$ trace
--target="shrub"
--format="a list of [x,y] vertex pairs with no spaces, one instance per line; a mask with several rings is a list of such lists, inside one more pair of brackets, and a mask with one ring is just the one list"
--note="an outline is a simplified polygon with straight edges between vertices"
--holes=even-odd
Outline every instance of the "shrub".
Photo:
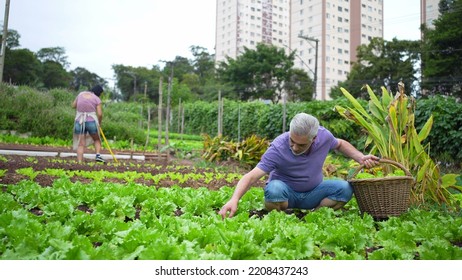
[[202,158],[209,161],[225,161],[231,159],[252,167],[257,164],[269,146],[269,142],[265,138],[261,138],[255,135],[249,137],[240,142],[228,141],[226,137],[219,136],[212,138],[208,135],[204,135],[204,151]]
[[[50,137],[63,140],[67,140],[72,139],[72,135],[75,112],[71,105],[77,94],[63,89],[55,89],[48,91],[41,91],[24,86],[16,87],[5,84],[0,84],[0,100],[2,100],[2,106],[0,106],[0,130],[15,130],[22,133],[29,132],[34,136],[45,137]],[[139,121],[141,117],[139,113],[139,105],[134,103],[112,103],[103,106],[103,122],[102,126],[105,134],[109,138],[117,137],[118,140],[129,140],[133,139],[134,143],[145,143],[146,135],[143,129],[139,128]]]

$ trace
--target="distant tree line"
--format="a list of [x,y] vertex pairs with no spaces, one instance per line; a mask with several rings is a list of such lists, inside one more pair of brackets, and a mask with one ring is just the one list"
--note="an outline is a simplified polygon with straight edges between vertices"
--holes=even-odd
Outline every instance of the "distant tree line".
[[[294,67],[295,51],[288,54],[281,48],[263,44],[258,44],[255,49],[245,48],[241,55],[215,64],[215,57],[204,48],[199,46],[190,46],[192,59],[178,56],[171,61],[165,61],[160,65],[156,64],[149,68],[117,64],[113,65],[115,88],[105,90],[110,93],[110,98],[125,101],[141,101],[146,99],[152,102],[158,102],[161,91],[165,96],[170,93],[172,105],[193,100],[213,101],[217,99],[218,94],[227,99],[244,101],[263,99],[278,103],[285,97],[288,102],[309,101],[313,99],[313,81],[305,71]],[[344,87],[355,97],[367,97],[364,85],[369,84],[373,90],[380,92],[380,87],[384,86],[395,93],[398,82],[403,81],[406,86],[406,93],[419,97],[426,97],[438,95],[452,96],[459,100],[462,96],[462,37],[462,0],[441,0],[439,4],[440,17],[434,22],[434,28],[430,29],[425,24],[421,26],[423,40],[399,40],[395,38],[390,41],[374,37],[369,44],[364,44],[358,47],[356,61],[352,64],[346,80],[338,83],[330,92],[331,99],[341,97],[340,87]],[[42,89],[63,88],[74,90],[88,88],[97,83],[109,85],[105,79],[81,67],[70,70],[64,48],[60,47],[43,48],[36,53],[19,46],[20,34],[14,30],[9,30],[7,40],[3,82],[19,85],[26,85]]]
[[67,89],[78,90],[91,87],[92,85],[99,84],[105,85],[108,83],[96,74],[89,71],[81,67],[68,71],[69,63],[63,47],[53,47],[43,48],[35,53],[25,48],[20,48],[20,34],[15,30],[9,29],[7,35],[5,53],[5,58],[3,80],[5,82],[17,85],[25,85],[41,89],[65,88]]

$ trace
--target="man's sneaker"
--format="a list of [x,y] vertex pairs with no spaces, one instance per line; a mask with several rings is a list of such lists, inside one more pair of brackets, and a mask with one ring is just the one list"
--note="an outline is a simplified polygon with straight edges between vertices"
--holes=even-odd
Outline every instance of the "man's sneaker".
[[99,162],[105,163],[104,159],[100,156],[102,155],[97,154],[96,157],[96,161]]

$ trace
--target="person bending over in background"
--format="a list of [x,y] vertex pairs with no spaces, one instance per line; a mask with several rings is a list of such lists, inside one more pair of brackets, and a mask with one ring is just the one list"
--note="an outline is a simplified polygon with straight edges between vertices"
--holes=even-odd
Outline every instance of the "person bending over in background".
[[103,113],[102,112],[102,108],[100,96],[104,89],[100,85],[96,85],[89,91],[80,92],[72,104],[72,108],[76,108],[76,114],[74,126],[73,149],[77,151],[77,159],[79,163],[83,161],[83,156],[85,147],[94,144],[96,155],[96,161],[105,163],[100,154],[101,148],[101,141],[98,127],[101,125]]
[[336,150],[364,165],[369,169],[378,163],[379,158],[373,155],[365,155],[347,141],[334,137],[330,131],[319,125],[319,121],[314,117],[305,113],[299,113],[291,120],[289,132],[285,132],[274,139],[256,167],[246,174],[240,179],[232,196],[219,212],[223,219],[234,215],[237,210],[240,198],[249,190],[250,186],[256,182],[265,175],[270,174],[264,190],[265,206],[266,210],[285,210],[289,208],[308,209],[317,209],[321,207],[330,207],[336,210],[342,207],[352,198],[353,190],[349,183],[344,180],[324,180],[322,170],[326,157],[331,150]]

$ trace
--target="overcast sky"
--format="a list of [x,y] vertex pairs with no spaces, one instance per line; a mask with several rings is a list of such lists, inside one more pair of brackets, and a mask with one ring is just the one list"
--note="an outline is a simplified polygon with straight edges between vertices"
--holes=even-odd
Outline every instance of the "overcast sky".
[[[36,52],[41,48],[54,47],[64,47],[70,63],[70,68],[83,67],[110,81],[113,77],[112,64],[120,64],[137,67],[142,66],[149,68],[153,65],[161,65],[161,60],[173,60],[176,55],[191,58],[190,46],[194,45],[206,48],[210,53],[214,53],[216,0],[18,0],[10,0],[10,9],[8,27],[17,31],[21,36],[20,41],[21,47]],[[420,0],[384,0],[384,23],[385,39],[390,41],[392,38],[416,40],[420,38]],[[6,1],[2,0],[0,10],[2,24],[3,22]]]

